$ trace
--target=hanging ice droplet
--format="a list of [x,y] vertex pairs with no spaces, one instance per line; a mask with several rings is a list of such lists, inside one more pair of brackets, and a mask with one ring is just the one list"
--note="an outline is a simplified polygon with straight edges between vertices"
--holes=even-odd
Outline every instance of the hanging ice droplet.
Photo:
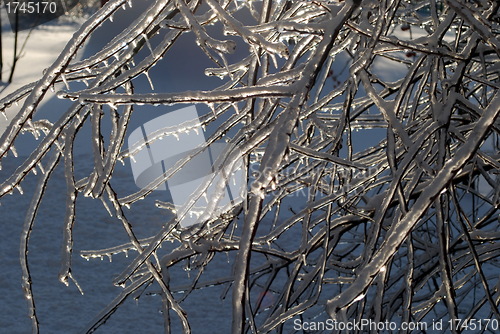
[[15,157],[16,157],[17,159],[18,155],[17,151],[14,146],[11,146],[10,149],[12,153],[14,156]]
[[278,65],[276,57],[274,53],[270,53],[272,54],[270,55],[274,66],[276,68],[278,68]]
[[180,138],[179,137],[178,133],[173,133],[173,135],[177,140],[178,142]]
[[31,119],[27,119],[26,121],[26,125],[30,128],[34,129],[34,126]]
[[114,21],[113,16],[114,15],[110,15],[109,18],[110,22],[113,22]]
[[130,8],[132,8],[132,2],[133,1],[129,0],[127,1]]
[[65,74],[61,73],[61,78],[63,81],[67,90],[70,90],[70,88],[67,80]]
[[149,75],[149,72],[145,71],[143,72],[147,79],[149,83],[152,90],[154,91],[155,89],[151,79]]
[[240,111],[238,107],[237,103],[233,103],[232,105],[237,115],[238,114],[239,116],[240,112]]
[[101,197],[101,201],[104,207],[110,216],[111,217],[113,217],[113,215],[108,205],[105,200]]
[[148,48],[153,56],[154,58],[154,52],[147,35],[144,33],[143,32],[142,37],[143,37]]
[[18,184],[15,188],[16,188],[16,191],[17,189],[22,196],[24,193],[22,187],[19,185]]
[[41,173],[44,175],[45,173],[44,169],[41,163],[40,162],[36,162],[38,163],[36,164],[38,168],[39,168]]
[[209,106],[215,118],[216,117],[217,117],[215,105],[216,104],[210,103]]
[[131,206],[130,208],[130,204],[126,203],[125,202],[124,207],[130,210]]

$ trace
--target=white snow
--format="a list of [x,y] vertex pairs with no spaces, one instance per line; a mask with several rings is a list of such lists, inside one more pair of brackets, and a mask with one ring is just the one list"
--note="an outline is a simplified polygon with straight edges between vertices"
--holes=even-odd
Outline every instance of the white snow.
[[[79,27],[78,23],[65,22],[56,24],[52,21],[39,26],[31,31],[27,30],[18,32],[18,49],[23,49],[17,62],[12,83],[7,85],[6,82],[8,80],[13,61],[14,45],[15,35],[10,26],[5,8],[1,7],[0,13],[2,22],[2,51],[3,61],[2,78],[0,98],[3,98],[21,87],[38,79],[42,76],[43,70],[50,66],[55,60],[66,44]],[[9,121],[21,107],[17,106],[13,106],[6,110]],[[8,123],[3,117],[0,121],[0,136],[5,130]],[[45,98],[43,103],[49,99]]]

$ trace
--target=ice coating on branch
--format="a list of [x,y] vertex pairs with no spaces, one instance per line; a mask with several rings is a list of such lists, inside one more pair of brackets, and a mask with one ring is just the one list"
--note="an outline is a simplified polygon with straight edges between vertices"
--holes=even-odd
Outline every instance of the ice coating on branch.
[[[82,195],[96,200],[96,218],[99,209],[126,233],[127,241],[122,244],[109,234],[110,243],[79,253],[85,260],[130,256],[114,283],[122,289],[84,330],[94,332],[131,296],[137,298],[150,287],[161,301],[166,331],[199,332],[186,298],[197,298],[198,289],[221,287],[232,296],[232,326],[221,331],[238,333],[286,331],[293,318],[314,321],[328,317],[344,321],[359,319],[410,321],[436,315],[442,320],[457,319],[472,320],[478,305],[488,316],[499,317],[494,288],[498,283],[494,262],[498,256],[498,109],[498,39],[495,35],[499,3],[494,1],[327,1],[154,1],[110,0],[78,31],[53,65],[36,81],[0,99],[1,113],[15,111],[0,144],[1,173],[0,196],[33,196],[23,225],[20,252],[23,288],[35,332],[39,325],[35,304],[37,293],[31,289],[28,248],[37,212],[52,194],[45,189],[58,165],[63,165],[66,185],[63,230],[60,282],[81,291],[75,277],[73,241],[74,224],[88,224],[78,210]],[[86,59],[75,60],[76,52],[94,35],[120,26],[118,33]],[[55,85],[65,88],[56,95],[69,105],[58,110],[53,123],[39,119],[42,105]],[[164,114],[197,106],[199,114],[166,126],[149,127],[135,118],[143,116],[158,123]],[[199,71],[200,77],[177,77],[173,67],[180,48],[191,70]],[[132,169],[148,161],[159,167],[145,179],[151,165],[138,170],[139,187],[122,187],[120,180],[128,172],[130,181],[136,181]],[[93,152],[89,161],[82,162],[75,140],[81,138]],[[37,148],[24,152],[20,136],[35,136]],[[157,222],[157,230],[140,240],[141,224]],[[212,267],[226,264],[228,277],[217,277]],[[207,76],[219,77],[213,85],[203,86]],[[168,186],[171,198],[156,199]],[[180,197],[176,188],[189,188],[189,193]],[[36,190],[24,184],[36,178]],[[277,298],[265,301],[262,290]],[[208,159],[210,169],[199,172]],[[186,274],[171,280],[170,273]]]

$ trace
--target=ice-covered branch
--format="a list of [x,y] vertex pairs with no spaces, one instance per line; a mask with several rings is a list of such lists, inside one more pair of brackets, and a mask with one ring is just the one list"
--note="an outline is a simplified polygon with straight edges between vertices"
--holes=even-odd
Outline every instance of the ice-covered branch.
[[[127,256],[112,283],[124,289],[84,328],[88,333],[99,329],[126,300],[146,293],[161,300],[161,311],[167,332],[200,330],[188,300],[200,298],[200,289],[222,288],[222,303],[231,303],[232,319],[221,332],[246,333],[288,332],[296,322],[364,319],[401,322],[498,317],[499,201],[499,81],[498,2],[491,0],[467,2],[461,0],[431,1],[285,1],[182,0],[168,1],[110,0],[81,27],[42,78],[0,99],[0,109],[6,116],[22,105],[0,140],[0,158],[9,171],[0,173],[0,197],[30,189],[31,173],[41,173],[22,229],[20,253],[23,286],[34,331],[43,330],[32,284],[28,253],[36,217],[50,195],[48,181],[57,182],[56,167],[62,165],[65,194],[60,280],[68,284],[76,268],[76,229],[89,223],[79,205],[85,201],[96,204],[90,219],[111,219],[123,233],[124,241],[111,233],[107,243],[79,253],[84,259]],[[160,83],[165,73],[155,73],[183,51],[187,62],[202,75],[220,77],[219,83],[178,89],[175,76],[168,74],[169,84]],[[138,9],[117,35],[87,58],[76,60],[77,51],[106,23]],[[179,177],[195,182],[190,167],[207,153],[212,164],[181,205],[172,198],[158,197],[159,192],[179,186]],[[171,108],[196,104],[199,113],[164,126],[154,126],[134,139],[132,131],[137,121],[170,113]],[[125,170],[147,155],[159,170],[136,189],[129,186]],[[183,149],[185,135],[203,139],[170,161],[157,161],[153,146],[168,150]],[[47,119],[43,110],[49,88],[66,87],[56,94],[64,103]],[[242,173],[241,198],[235,199],[233,174]],[[36,149],[23,151],[22,136],[34,136]],[[214,157],[212,147],[223,142],[224,148]],[[88,144],[89,156],[79,151],[81,142]],[[193,217],[195,224],[184,227],[184,219]]]

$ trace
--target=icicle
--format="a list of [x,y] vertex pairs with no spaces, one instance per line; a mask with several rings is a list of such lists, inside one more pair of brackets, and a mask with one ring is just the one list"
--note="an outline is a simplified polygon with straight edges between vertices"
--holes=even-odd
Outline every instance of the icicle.
[[87,80],[85,79],[82,80],[82,81],[85,85],[87,88],[89,85],[89,84]]
[[122,9],[125,10],[126,10],[126,6],[125,2],[122,6]]
[[218,117],[217,116],[214,103],[210,103],[208,104],[214,116],[214,117]]
[[143,72],[144,74],[147,78],[152,90],[154,91],[155,89],[151,79],[149,75],[149,72],[145,71]]
[[308,266],[307,265],[306,255],[304,253],[302,254],[301,255],[304,266]]
[[254,53],[256,56],[257,61],[259,66],[261,66],[261,63],[258,50],[256,46],[253,44],[251,44],[251,48],[252,48]]
[[124,207],[130,210],[131,206],[130,208],[130,204],[126,203],[125,202]]
[[6,121],[8,121],[8,118],[5,111],[3,110],[1,110],[0,113],[2,114]]
[[133,163],[136,163],[136,160],[134,156],[132,155],[131,154],[130,159]]
[[66,276],[61,276],[59,279],[59,281],[65,285],[65,286],[69,286],[69,284],[68,280]]
[[40,162],[36,162],[38,163],[36,164],[38,168],[39,168],[41,173],[42,173],[43,176],[45,173],[44,169],[41,163]]
[[31,119],[27,119],[26,124],[28,127],[32,128],[32,130],[34,130],[34,126]]
[[240,111],[238,107],[237,103],[233,103],[232,105],[235,110],[236,114],[238,114],[239,116],[240,112]]
[[179,137],[178,133],[173,133],[173,135],[177,140],[178,141],[179,141]]
[[112,254],[110,253],[111,254],[106,254],[108,258],[110,263],[112,262]]
[[19,185],[18,184],[15,188],[16,188],[16,191],[17,189],[22,196],[24,193],[22,187]]
[[101,201],[103,204],[103,205],[110,216],[111,217],[113,217],[113,215],[109,207],[103,198],[101,196]]
[[84,294],[83,290],[77,281],[73,276],[71,273],[70,271],[68,275],[75,285],[81,294],[81,295],[85,295]]
[[112,22],[113,24],[114,18],[113,20],[113,15],[110,15],[109,18],[110,22]]
[[17,151],[14,146],[11,146],[10,149],[12,153],[14,156],[15,157],[16,157],[17,159],[18,155]]
[[36,168],[32,168],[31,171],[36,177],[37,173]]
[[273,62],[274,67],[277,69],[278,69],[278,64],[276,59],[276,55],[273,53],[270,55]]
[[127,1],[130,8],[132,8],[132,0],[129,0]]
[[144,39],[148,48],[153,56],[154,58],[154,52],[147,35],[144,33],[143,32],[142,36]]
[[65,75],[62,72],[61,74],[61,78],[63,81],[65,85],[67,90],[70,90],[70,88]]

